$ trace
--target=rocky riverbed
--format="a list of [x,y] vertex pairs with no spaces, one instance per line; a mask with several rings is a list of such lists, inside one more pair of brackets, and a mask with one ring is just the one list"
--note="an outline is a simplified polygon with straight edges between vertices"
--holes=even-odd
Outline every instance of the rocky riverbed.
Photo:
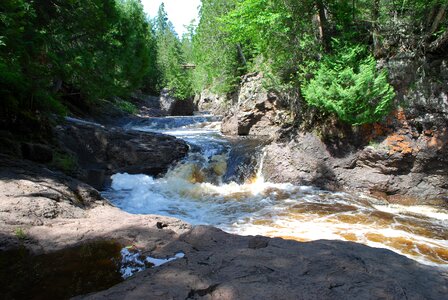
[[[294,109],[298,111],[295,116],[288,110],[289,98],[301,98],[298,94],[283,92],[271,92],[264,87],[262,73],[248,74],[242,77],[239,92],[226,102],[232,104],[230,108],[225,109],[222,127],[222,132],[228,135],[263,136],[273,141],[266,149],[267,154],[263,172],[271,182],[288,182],[316,186],[335,191],[356,191],[384,199],[392,203],[411,204],[427,204],[448,206],[448,131],[446,82],[438,78],[447,78],[446,67],[446,60],[432,62],[433,68],[426,62],[420,62],[424,70],[432,74],[423,80],[417,81],[413,87],[408,76],[417,63],[409,58],[398,57],[385,64],[390,71],[397,94],[397,99],[406,99],[407,107],[400,107],[381,122],[360,126],[352,126],[339,122],[333,117],[319,115],[318,111],[302,103],[302,107]],[[197,100],[199,107],[210,107],[217,111],[218,98],[204,92]]]
[[[2,158],[1,179],[1,244],[2,250],[23,246],[35,253],[45,253],[97,240],[116,240],[125,245],[131,245],[156,257],[170,257],[180,251],[186,253],[184,257],[159,267],[148,269],[105,291],[78,298],[95,299],[141,299],[147,297],[154,299],[254,299],[290,298],[317,299],[343,299],[352,298],[375,299],[379,298],[406,299],[410,298],[441,299],[448,293],[448,275],[437,269],[423,265],[387,250],[371,248],[356,243],[324,240],[305,243],[273,238],[231,235],[212,227],[202,226],[193,227],[177,219],[152,215],[132,215],[113,207],[92,188],[78,181],[29,162],[17,162]],[[23,236],[17,234],[18,227],[23,231]]]
[[[98,241],[112,242],[124,248],[135,249],[148,256],[159,258],[170,258],[179,253],[184,253],[177,259],[158,267],[149,268],[104,291],[82,296],[83,291],[69,296],[91,299],[140,299],[148,297],[152,299],[253,299],[292,298],[315,299],[379,298],[406,299],[410,298],[441,299],[448,293],[448,275],[445,270],[423,265],[388,250],[373,248],[350,242],[322,240],[304,243],[274,238],[232,235],[210,226],[192,226],[178,219],[154,215],[129,214],[113,206],[93,188],[79,180],[49,169],[39,163],[0,156],[0,250],[4,253],[18,249],[26,249],[33,254],[45,254]],[[136,136],[142,141],[146,141],[143,133],[123,133],[124,141],[113,145],[133,145]],[[80,130],[94,130],[96,138],[101,137],[104,129],[92,128],[88,125],[82,125]],[[14,298],[15,292],[11,286],[3,285],[3,294]],[[179,144],[176,139],[157,134],[157,138]],[[169,153],[176,159],[166,162],[166,168],[183,153]],[[102,155],[104,166],[108,166],[107,156]],[[82,147],[89,149],[87,140]],[[8,272],[7,276],[17,276]],[[12,271],[6,266],[3,270]],[[89,289],[84,292],[95,292]],[[126,142],[130,136],[132,141]]]

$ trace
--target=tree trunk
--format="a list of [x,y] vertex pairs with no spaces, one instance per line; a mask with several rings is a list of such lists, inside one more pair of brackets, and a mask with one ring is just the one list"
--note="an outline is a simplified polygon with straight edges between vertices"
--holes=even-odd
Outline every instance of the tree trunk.
[[355,13],[355,0],[352,0],[352,23],[355,24],[355,16],[356,18]]
[[316,0],[316,4],[318,11],[319,32],[322,44],[325,51],[327,52],[331,51],[330,38],[328,30],[328,23],[326,13],[326,9],[324,4],[322,0]]
[[238,42],[237,47],[238,53],[240,57],[243,64],[244,65],[248,64],[247,63],[245,56],[243,52],[240,44]]
[[373,33],[374,55],[376,57],[380,57],[382,53],[382,46],[381,42],[379,38],[380,34],[379,33],[379,26],[380,6],[380,0],[374,0],[373,3],[372,13],[373,29]]
[[440,24],[444,17],[446,9],[448,5],[446,4],[442,5],[441,5],[437,14],[433,22],[430,31],[431,36],[438,28]]
[[442,56],[448,55],[448,31],[447,31],[436,40],[430,44],[428,48],[428,52],[434,54]]

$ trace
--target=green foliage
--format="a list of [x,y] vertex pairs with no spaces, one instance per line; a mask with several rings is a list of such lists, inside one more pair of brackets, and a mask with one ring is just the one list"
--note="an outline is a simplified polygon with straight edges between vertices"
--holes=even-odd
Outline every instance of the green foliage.
[[192,83],[193,89],[196,93],[200,93],[203,89],[208,89],[219,94],[225,94],[234,90],[238,84],[239,78],[245,71],[245,67],[241,63],[241,58],[238,57],[237,46],[228,40],[229,34],[223,31],[219,19],[228,13],[236,1],[232,0],[203,0],[200,12],[200,21],[192,38],[192,48],[193,60],[196,65],[196,67],[192,73]]
[[23,240],[27,239],[27,235],[23,229],[22,228],[18,228],[14,231],[14,235],[20,240]]
[[115,103],[116,106],[121,110],[130,114],[133,114],[137,112],[137,108],[133,103],[123,100],[116,100]]
[[[236,90],[241,76],[247,72],[262,71],[269,89],[297,89],[304,81],[303,92],[310,103],[337,114],[342,119],[351,123],[363,123],[378,119],[389,109],[392,92],[387,84],[387,74],[376,70],[374,61],[366,49],[370,50],[376,57],[394,55],[401,51],[425,51],[425,45],[440,37],[448,27],[446,0],[348,1],[326,0],[202,0],[198,27],[190,25],[188,33],[179,39],[162,5],[156,18],[149,21],[139,0],[1,0],[0,5],[0,114],[0,120],[16,120],[19,115],[32,115],[38,112],[64,114],[68,111],[64,106],[73,107],[79,101],[94,105],[97,101],[115,96],[124,97],[139,88],[152,93],[168,87],[178,99],[185,99],[205,89],[225,95]],[[330,45],[333,38],[352,46],[341,49]],[[133,107],[126,103],[121,103],[123,110],[132,111]],[[195,64],[195,70],[181,68],[186,64]],[[303,80],[307,73],[315,75],[312,80]],[[299,103],[291,103],[291,107],[300,107]]]
[[395,95],[393,89],[387,81],[387,74],[385,70],[379,71],[376,68],[376,63],[372,55],[366,55],[367,52],[363,46],[356,45],[340,47],[337,53],[324,57],[316,70],[313,78],[302,85],[302,93],[304,98],[309,104],[320,108],[326,111],[334,113],[343,121],[353,124],[362,124],[378,121],[388,113],[391,107],[392,101]]
[[154,33],[139,0],[56,0],[52,1],[36,0],[5,0],[0,2],[0,96],[2,100],[1,115],[6,119],[13,119],[22,111],[36,111],[63,114],[67,112],[61,100],[67,98],[74,99],[78,98],[91,103],[114,96],[126,95],[138,88],[144,87],[149,90],[154,90],[158,75],[155,64],[156,58]]
[[177,35],[172,24],[168,19],[167,15],[164,8],[163,2],[159,8],[158,15],[156,18],[156,29],[157,59],[157,67],[160,73],[159,85],[159,89],[167,88],[173,92],[174,96],[180,99],[186,99],[193,96],[190,77],[188,71],[183,69],[182,65],[187,63],[186,59],[182,50],[182,44]]
[[248,61],[249,72],[264,69],[266,75],[270,77],[272,82],[281,82],[286,83],[294,80],[300,62],[309,58],[318,53],[320,45],[316,41],[312,24],[315,13],[314,1],[307,0],[303,1],[287,0],[283,1],[273,0],[252,0],[238,2],[233,9],[225,16],[220,19],[232,42],[240,44]]
[[67,153],[58,152],[54,152],[53,158],[52,165],[56,167],[58,169],[68,174],[74,173],[78,165],[77,162],[76,158],[74,156]]

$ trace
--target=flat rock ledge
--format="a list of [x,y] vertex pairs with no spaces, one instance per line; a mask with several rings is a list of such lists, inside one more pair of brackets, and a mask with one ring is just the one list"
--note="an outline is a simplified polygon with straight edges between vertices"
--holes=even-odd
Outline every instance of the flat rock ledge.
[[[0,251],[23,245],[35,253],[45,253],[96,240],[115,240],[127,245],[133,245],[154,257],[171,257],[182,250],[184,257],[155,268],[148,269],[105,291],[76,297],[80,299],[379,299],[445,299],[448,294],[448,274],[440,269],[423,265],[387,250],[373,248],[349,242],[323,240],[305,243],[274,238],[232,235],[210,226],[192,226],[174,218],[151,215],[131,215],[112,206],[91,187],[81,182],[33,163],[16,161],[0,157]],[[24,232],[19,235],[15,233],[19,228]]]
[[[116,240],[127,245],[131,244],[144,249],[151,250],[156,248],[191,228],[189,224],[173,218],[151,215],[135,215],[129,214],[113,206],[92,187],[78,180],[28,161],[18,161],[0,155],[0,251],[10,250],[20,246],[24,246],[36,254],[46,253],[96,240]],[[157,225],[158,221],[167,226],[164,230],[158,230]]]
[[78,298],[81,299],[313,299],[445,299],[448,292],[448,275],[429,267],[422,265],[388,250],[371,248],[363,245],[349,242],[322,240],[304,243],[274,238],[232,235],[215,228],[207,226],[197,226],[164,247],[163,253],[170,255],[180,250],[186,254],[184,258],[169,263],[158,268],[148,269],[105,291]]

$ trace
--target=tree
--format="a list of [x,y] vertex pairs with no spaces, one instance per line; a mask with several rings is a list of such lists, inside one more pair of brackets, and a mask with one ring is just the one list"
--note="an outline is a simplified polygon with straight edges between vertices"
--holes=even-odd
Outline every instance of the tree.
[[376,63],[372,55],[368,55],[366,48],[358,45],[343,45],[340,43],[336,43],[338,50],[335,54],[326,56],[319,65],[312,79],[302,84],[302,93],[304,98],[310,105],[315,106],[325,111],[335,113],[339,119],[348,123],[356,125],[380,121],[382,117],[388,114],[392,105],[392,101],[395,95],[393,89],[387,81],[387,73],[385,70],[379,71],[376,68]]
[[6,119],[13,120],[18,114],[28,112],[31,117],[36,110],[43,112],[53,111],[64,112],[63,101],[69,99],[75,104],[84,101],[94,103],[100,99],[106,99],[112,96],[124,96],[143,85],[143,80],[154,81],[155,71],[155,41],[151,27],[145,16],[141,3],[137,0],[75,0],[71,1],[55,0],[51,1],[41,0],[6,0],[1,2],[0,28],[2,33],[0,40],[0,95],[5,102],[2,106],[2,113]]
[[233,0],[203,0],[200,10],[200,20],[192,40],[192,46],[195,68],[192,75],[192,83],[194,91],[198,93],[205,89],[209,89],[220,94],[225,94],[234,90],[238,82],[240,75],[245,71],[240,69],[242,65],[238,57],[237,49],[235,43],[229,43],[228,38],[229,34],[223,31],[221,27],[220,18],[229,12],[235,1]]
[[191,97],[193,93],[191,86],[191,80],[189,74],[181,67],[187,62],[182,51],[182,45],[175,30],[173,24],[169,21],[163,2],[158,10],[158,14],[155,21],[156,25],[157,62],[157,66],[160,73],[159,89],[166,88],[172,90],[173,94],[180,99],[185,99]]

